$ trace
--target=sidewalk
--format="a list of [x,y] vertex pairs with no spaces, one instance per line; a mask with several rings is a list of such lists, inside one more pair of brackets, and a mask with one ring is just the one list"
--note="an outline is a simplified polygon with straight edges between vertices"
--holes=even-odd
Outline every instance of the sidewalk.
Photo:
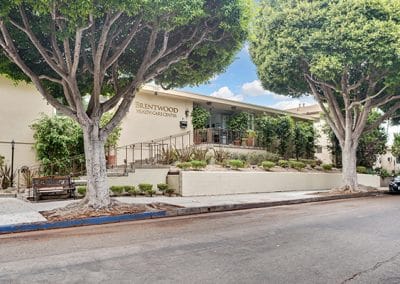
[[[146,197],[120,197],[115,198],[121,202],[146,204],[153,203],[166,203],[185,208],[181,210],[182,214],[178,213],[170,215],[184,215],[200,213],[222,211],[261,207],[275,206],[296,203],[311,202],[338,199],[342,198],[326,198],[330,196],[323,196],[319,195],[314,191],[295,191],[291,192],[284,192],[264,193],[244,194],[213,196],[185,197],[168,197],[164,196]],[[37,203],[33,203],[14,198],[0,198],[0,226],[22,224],[40,222],[44,222],[47,220],[38,212],[53,209],[65,206],[76,201],[72,200],[60,201],[45,201]]]

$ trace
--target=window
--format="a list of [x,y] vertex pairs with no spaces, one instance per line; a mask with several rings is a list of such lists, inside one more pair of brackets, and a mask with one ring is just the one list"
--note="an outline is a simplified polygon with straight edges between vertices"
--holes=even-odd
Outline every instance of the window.
[[322,153],[322,146],[316,146],[316,153]]

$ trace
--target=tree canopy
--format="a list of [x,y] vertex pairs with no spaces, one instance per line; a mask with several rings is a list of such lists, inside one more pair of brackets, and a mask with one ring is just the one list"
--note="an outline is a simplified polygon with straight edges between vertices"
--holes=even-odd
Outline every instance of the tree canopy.
[[[400,2],[389,0],[317,0],[309,1],[265,0],[260,2],[258,15],[253,26],[250,51],[257,68],[259,77],[264,88],[285,95],[296,97],[308,94],[312,94],[324,112],[327,121],[338,140],[343,152],[343,176],[345,187],[353,191],[358,187],[356,173],[356,152],[361,134],[377,128],[383,121],[392,116],[400,107],[400,96],[397,92],[400,88]],[[384,112],[375,122],[367,125],[368,113],[377,108]]]

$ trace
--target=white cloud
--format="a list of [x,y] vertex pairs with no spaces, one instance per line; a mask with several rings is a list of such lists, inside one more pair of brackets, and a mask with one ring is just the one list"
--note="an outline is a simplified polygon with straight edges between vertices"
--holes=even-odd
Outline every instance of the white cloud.
[[241,93],[245,96],[253,97],[260,96],[269,96],[277,99],[285,100],[290,99],[286,96],[280,95],[264,89],[261,84],[260,80],[254,80],[254,81],[243,84],[241,88]]
[[224,86],[217,91],[212,93],[210,96],[215,97],[232,100],[235,101],[243,101],[244,97],[241,95],[237,95],[232,92],[227,86]]
[[300,104],[303,105],[303,104],[306,106],[313,105],[314,103],[314,101],[309,98],[305,98],[301,99],[292,99],[288,100],[280,101],[270,106],[270,107],[283,110],[288,109],[295,108],[299,106]]

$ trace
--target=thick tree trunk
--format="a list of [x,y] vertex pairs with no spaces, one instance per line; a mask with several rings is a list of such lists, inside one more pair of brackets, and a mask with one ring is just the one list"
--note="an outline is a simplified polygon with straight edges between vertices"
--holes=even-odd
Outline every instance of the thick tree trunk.
[[88,127],[83,127],[86,163],[87,177],[87,190],[84,202],[89,206],[95,209],[104,208],[109,206],[111,202],[107,180],[107,175],[105,153],[105,138],[101,139],[99,133],[99,124],[95,124]]
[[354,144],[346,140],[346,142],[342,148],[342,176],[344,189],[348,191],[353,192],[358,191],[358,184],[357,177],[356,162],[357,164],[356,157],[357,146],[351,144]]

